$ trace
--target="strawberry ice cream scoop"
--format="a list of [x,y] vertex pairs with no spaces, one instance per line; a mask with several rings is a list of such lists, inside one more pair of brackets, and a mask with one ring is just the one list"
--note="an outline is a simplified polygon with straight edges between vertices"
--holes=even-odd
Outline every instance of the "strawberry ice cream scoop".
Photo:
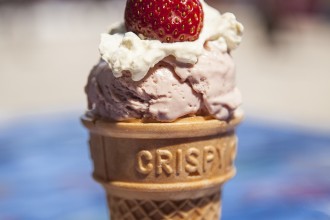
[[135,119],[154,120],[164,122],[170,122],[182,117],[196,115],[211,116],[220,120],[225,120],[230,118],[241,102],[241,96],[235,85],[235,67],[231,56],[226,52],[220,51],[216,42],[210,42],[205,45],[202,54],[195,65],[188,65],[176,62],[173,57],[168,57],[151,68],[145,77],[139,81],[133,81],[129,73],[125,73],[119,78],[115,77],[106,62],[100,61],[93,69],[89,77],[87,85],[85,89],[88,96],[89,110],[89,114],[110,120],[121,121]]
[[229,120],[241,103],[241,96],[235,84],[235,68],[231,53],[240,44],[244,28],[231,13],[221,14],[202,0],[142,0],[128,0],[125,11],[125,21],[112,26],[109,32],[101,34],[101,42],[99,46],[101,60],[92,70],[85,89],[88,97],[88,113],[94,117],[99,117],[110,120],[119,121],[138,119],[165,122],[170,122],[182,117],[193,116],[209,116],[221,120]]

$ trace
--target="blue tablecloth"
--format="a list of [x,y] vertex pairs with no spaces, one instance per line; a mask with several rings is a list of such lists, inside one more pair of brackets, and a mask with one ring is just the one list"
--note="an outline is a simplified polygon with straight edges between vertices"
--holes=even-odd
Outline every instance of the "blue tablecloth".
[[[88,135],[86,130],[81,126],[78,114],[71,113],[58,115],[46,115],[38,117],[21,118],[0,129],[0,220],[84,220],[107,219],[107,208],[102,188],[92,180],[90,176],[92,169],[87,143]],[[223,220],[330,220],[330,135],[322,135],[301,130],[285,125],[258,124],[254,120],[248,119],[238,128],[239,142],[239,151],[237,161],[238,174],[235,178],[225,185],[223,199]]]

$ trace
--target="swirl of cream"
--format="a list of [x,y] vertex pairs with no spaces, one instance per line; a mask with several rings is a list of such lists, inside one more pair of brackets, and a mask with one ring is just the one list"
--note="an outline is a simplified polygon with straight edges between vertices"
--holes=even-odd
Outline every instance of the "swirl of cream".
[[204,25],[199,37],[196,41],[188,42],[163,43],[158,40],[143,39],[143,36],[139,36],[132,32],[127,32],[123,23],[117,24],[110,29],[109,33],[105,33],[101,34],[101,41],[99,49],[102,59],[107,62],[115,77],[121,77],[124,71],[130,72],[133,80],[138,81],[144,78],[150,68],[154,67],[158,62],[171,55],[175,57],[178,62],[182,63],[193,64],[197,63],[199,57],[202,53],[204,45],[206,41],[217,41],[222,51],[230,51],[237,48],[241,41],[244,28],[242,24],[237,21],[235,16],[229,12],[222,15],[215,9],[206,4],[203,0],[200,0],[204,11]]

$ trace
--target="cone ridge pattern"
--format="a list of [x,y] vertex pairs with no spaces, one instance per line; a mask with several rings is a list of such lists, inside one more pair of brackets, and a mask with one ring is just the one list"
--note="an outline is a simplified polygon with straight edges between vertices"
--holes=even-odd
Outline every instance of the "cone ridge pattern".
[[114,220],[181,220],[185,219],[194,220],[218,220],[220,217],[220,191],[211,195],[195,199],[175,200],[154,201],[148,200],[130,200],[112,196],[108,196],[108,203],[110,207],[111,219]]

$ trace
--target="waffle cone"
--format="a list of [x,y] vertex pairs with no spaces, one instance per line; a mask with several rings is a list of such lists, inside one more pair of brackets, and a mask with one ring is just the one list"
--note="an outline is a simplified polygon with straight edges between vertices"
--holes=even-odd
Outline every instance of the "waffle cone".
[[106,189],[108,203],[112,220],[127,220],[150,219],[158,220],[165,219],[173,219],[206,220],[219,219],[221,214],[221,191],[223,183],[233,177],[235,173],[234,161],[236,154],[237,140],[234,130],[242,118],[238,116],[228,122],[200,117],[193,117],[182,119],[172,123],[143,123],[139,121],[127,122],[109,122],[83,117],[82,122],[90,131],[90,149],[94,167],[93,177]]

